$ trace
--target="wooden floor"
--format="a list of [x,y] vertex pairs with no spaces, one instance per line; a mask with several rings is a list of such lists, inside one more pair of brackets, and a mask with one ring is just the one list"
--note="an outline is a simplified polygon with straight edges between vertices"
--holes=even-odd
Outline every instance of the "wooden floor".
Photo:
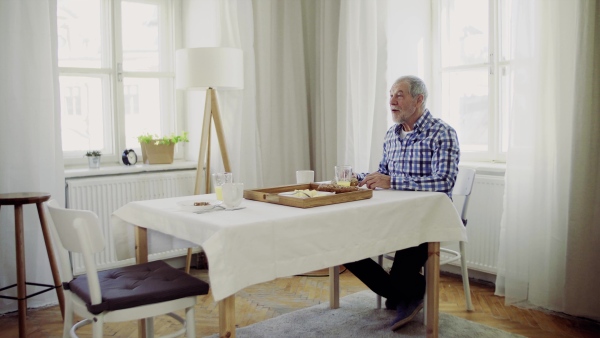
[[[600,337],[600,323],[542,311],[505,306],[503,297],[494,296],[494,287],[490,284],[471,281],[471,289],[475,312],[466,312],[462,283],[459,276],[442,274],[440,285],[440,311],[446,313],[507,331],[530,337]],[[312,273],[308,276],[294,276],[248,287],[236,295],[236,319],[238,327],[242,327],[300,309],[328,301],[328,278],[325,270]],[[60,337],[62,329],[61,315],[57,305],[43,309],[32,309],[27,312],[28,337],[37,338]],[[198,337],[204,337],[218,332],[218,308],[210,295],[199,297],[196,309],[196,328]],[[133,322],[110,324],[105,325],[105,336],[118,337],[137,337],[137,324]],[[340,275],[340,291],[341,297],[367,289],[347,270]],[[16,312],[0,316],[0,337],[18,337],[18,320]],[[156,319],[157,335],[168,333],[175,324],[169,317]],[[207,280],[206,270],[193,270],[193,274],[202,279]],[[87,326],[78,331],[80,337],[90,337],[90,331]],[[374,297],[373,306],[377,305]]]

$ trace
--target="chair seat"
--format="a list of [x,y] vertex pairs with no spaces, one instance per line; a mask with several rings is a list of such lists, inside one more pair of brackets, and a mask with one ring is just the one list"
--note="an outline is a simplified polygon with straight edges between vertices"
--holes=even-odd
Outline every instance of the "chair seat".
[[88,311],[96,315],[105,311],[113,311],[162,302],[184,297],[207,294],[209,289],[208,284],[173,267],[162,261],[155,261],[146,263],[98,272],[103,301],[99,304],[92,304],[86,275],[79,276],[64,286],[85,301]]

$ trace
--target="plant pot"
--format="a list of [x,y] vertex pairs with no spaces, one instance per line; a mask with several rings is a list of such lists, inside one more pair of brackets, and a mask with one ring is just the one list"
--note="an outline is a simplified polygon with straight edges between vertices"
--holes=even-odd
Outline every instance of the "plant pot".
[[171,144],[167,145],[163,144],[145,143],[139,143],[141,144],[143,163],[146,164],[170,164],[173,162],[174,154],[174,150],[175,144]]
[[90,169],[98,169],[100,166],[100,156],[88,156],[88,164]]

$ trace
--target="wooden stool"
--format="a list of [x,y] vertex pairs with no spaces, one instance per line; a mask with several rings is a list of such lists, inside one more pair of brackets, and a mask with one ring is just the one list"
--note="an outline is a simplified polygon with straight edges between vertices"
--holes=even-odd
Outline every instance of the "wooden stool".
[[[51,239],[44,214],[43,203],[50,199],[50,194],[37,192],[28,192],[24,193],[14,193],[0,194],[0,207],[3,205],[14,205],[15,229],[16,264],[17,272],[17,284],[2,288],[0,292],[13,287],[17,286],[17,297],[4,296],[0,296],[0,298],[13,299],[18,300],[19,325],[19,337],[26,337],[26,322],[27,298],[32,297],[51,290],[56,289],[58,299],[62,315],[64,320],[64,298],[62,286],[52,246]],[[54,285],[43,284],[26,282],[25,254],[24,249],[23,214],[23,204],[32,204],[36,204],[48,256],[53,277]],[[31,285],[47,287],[48,288],[27,296],[26,285]]]

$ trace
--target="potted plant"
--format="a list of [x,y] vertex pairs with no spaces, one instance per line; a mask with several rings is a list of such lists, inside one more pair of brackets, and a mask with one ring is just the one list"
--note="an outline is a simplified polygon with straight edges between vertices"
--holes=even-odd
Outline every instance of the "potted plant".
[[100,166],[101,151],[97,150],[90,150],[92,151],[87,151],[85,155],[86,156],[88,157],[88,162],[89,168],[94,169],[98,169]]
[[187,132],[183,131],[180,135],[172,134],[168,136],[159,137],[158,135],[153,135],[148,133],[138,136],[138,140],[141,146],[143,162],[145,164],[169,164],[173,162],[175,144],[182,142],[189,142]]

